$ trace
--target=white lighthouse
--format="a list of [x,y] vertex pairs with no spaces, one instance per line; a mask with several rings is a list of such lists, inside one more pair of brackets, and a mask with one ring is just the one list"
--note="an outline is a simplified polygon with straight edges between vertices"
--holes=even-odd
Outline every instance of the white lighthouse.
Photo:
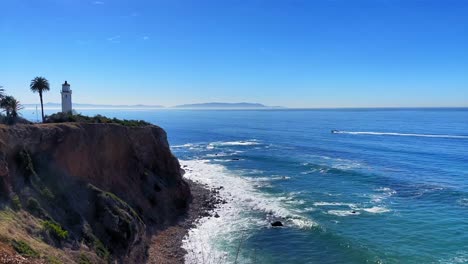
[[64,84],[62,84],[61,96],[62,94],[62,112],[65,113],[71,113],[72,111],[72,92],[70,89],[70,84],[66,83],[68,82],[66,80]]

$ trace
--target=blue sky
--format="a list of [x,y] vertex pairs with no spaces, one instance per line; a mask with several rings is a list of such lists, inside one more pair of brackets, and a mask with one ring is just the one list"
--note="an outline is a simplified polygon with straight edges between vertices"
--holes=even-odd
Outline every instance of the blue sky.
[[296,107],[468,106],[468,0],[424,0],[297,0],[283,1],[261,0],[154,0],[138,1],[105,0],[97,1],[72,0],[0,0],[0,84],[24,103],[36,103],[39,97],[28,89],[29,81],[36,76],[44,76],[50,80],[52,90],[45,95],[45,102],[60,102],[60,84],[67,79],[72,86],[74,102],[113,104],[157,104],[169,106],[178,104],[215,101],[232,102],[244,101]]

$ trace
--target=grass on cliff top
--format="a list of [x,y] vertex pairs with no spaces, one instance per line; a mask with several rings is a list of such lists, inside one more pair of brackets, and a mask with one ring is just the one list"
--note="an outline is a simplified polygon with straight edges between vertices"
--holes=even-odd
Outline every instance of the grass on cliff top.
[[[16,211],[6,208],[0,210],[0,242],[11,245],[17,252],[24,256],[43,259],[46,259],[45,263],[75,263],[74,259],[61,249],[47,244],[40,238],[41,224],[41,220],[24,210]],[[53,259],[58,261],[50,261]]]
[[94,123],[115,124],[119,124],[124,126],[135,127],[148,126],[152,124],[142,120],[129,120],[123,119],[123,120],[115,118],[109,118],[101,115],[97,115],[93,117],[87,116],[81,114],[71,113],[63,113],[59,112],[61,113],[56,113],[45,117],[45,123],[62,123],[66,122],[85,123]]
[[43,229],[53,235],[55,238],[60,239],[62,240],[67,238],[69,234],[68,231],[64,230],[58,223],[51,221],[47,221],[49,220],[45,221],[42,224]]
[[19,241],[13,240],[12,243],[13,248],[21,255],[25,257],[37,258],[40,256],[38,252],[31,248],[31,246],[29,246],[29,244],[24,241]]

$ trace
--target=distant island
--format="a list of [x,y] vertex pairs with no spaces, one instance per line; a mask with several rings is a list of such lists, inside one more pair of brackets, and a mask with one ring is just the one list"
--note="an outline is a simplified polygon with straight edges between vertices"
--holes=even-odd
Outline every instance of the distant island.
[[283,107],[275,106],[268,106],[258,103],[248,103],[244,102],[238,103],[227,103],[215,102],[212,102],[208,103],[186,104],[174,106],[174,108],[196,109],[262,109],[277,108],[281,108]]
[[[133,105],[117,105],[95,104],[87,104],[73,103],[73,108],[76,109],[127,109],[125,108],[132,109],[139,109],[143,108],[145,109],[164,108],[164,106],[158,105],[145,105],[141,104]],[[49,102],[49,103],[44,104],[44,108],[47,109],[61,109],[61,106],[62,107],[60,103],[53,103]],[[41,106],[38,104],[24,104],[23,106],[28,109],[33,109],[37,106]]]
[[[210,102],[208,103],[184,104],[171,107],[167,107],[160,105],[145,105],[141,104],[133,105],[118,105],[96,104],[91,104],[73,103],[73,108],[76,109],[158,109],[162,108],[169,109],[229,109],[268,109],[285,108],[278,106],[267,106],[263,104],[257,103],[249,103],[245,102],[235,103]],[[55,103],[49,102],[44,104],[44,109],[61,109],[61,103]],[[40,104],[23,104],[24,108],[29,109],[34,109]]]

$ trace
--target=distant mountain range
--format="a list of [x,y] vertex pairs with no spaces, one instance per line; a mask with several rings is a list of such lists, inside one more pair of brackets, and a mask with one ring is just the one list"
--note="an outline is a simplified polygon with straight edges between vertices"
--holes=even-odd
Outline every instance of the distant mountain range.
[[[231,103],[212,102],[208,103],[186,104],[171,107],[167,107],[168,109],[172,108],[183,109],[260,109],[283,108],[278,106],[268,106],[258,103],[248,103],[244,102],[238,103]],[[165,106],[157,105],[144,105],[140,104],[134,105],[116,105],[94,104],[86,104],[74,103],[73,106],[74,109],[133,109],[149,109],[166,108]],[[60,109],[62,104],[58,103],[53,103],[49,102],[43,105],[45,109]],[[24,104],[23,106],[29,109],[33,109],[37,106],[40,107],[40,104]]]
[[178,105],[173,108],[199,109],[251,109],[272,108],[280,108],[282,107],[278,107],[266,106],[262,104],[258,103],[248,103],[244,102],[240,103],[225,103],[215,102],[212,102],[208,103],[188,104]]
[[[137,109],[144,108],[148,109],[159,108],[164,108],[164,106],[158,105],[144,105],[140,104],[136,105],[116,105],[94,104],[87,104],[73,103],[73,108],[76,109],[88,109],[86,108],[93,109],[99,108],[112,109],[126,109],[124,108],[133,109]],[[56,108],[60,109],[62,104],[58,103],[49,103],[51,102],[44,104],[44,108],[54,109]],[[26,108],[35,108],[36,106],[40,107],[40,104],[24,104],[23,106]]]

